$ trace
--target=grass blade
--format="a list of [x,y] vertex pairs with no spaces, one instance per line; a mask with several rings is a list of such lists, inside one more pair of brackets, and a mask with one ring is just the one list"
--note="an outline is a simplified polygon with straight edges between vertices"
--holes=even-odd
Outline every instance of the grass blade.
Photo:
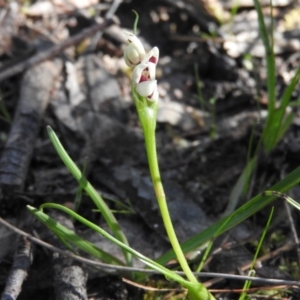
[[[61,159],[64,163],[70,172],[93,201],[96,206],[99,210],[103,216],[108,225],[117,239],[121,241],[125,244],[128,244],[127,238],[122,231],[116,219],[109,208],[106,204],[102,198],[94,188],[83,175],[82,173],[68,154],[63,147],[55,133],[50,126],[47,126],[48,134],[53,145]],[[132,260],[131,256],[127,251],[123,251],[127,264],[131,266],[131,260]]]
[[70,251],[74,252],[74,246],[83,251],[102,261],[113,264],[120,265],[124,265],[124,263],[118,259],[109,254],[87,241],[80,237],[70,230],[56,221],[40,210],[38,210],[30,206],[27,206],[28,210],[41,222],[46,226],[54,233],[55,233],[62,242]]
[[[253,0],[258,17],[259,28],[260,36],[264,45],[265,53],[267,68],[267,80],[268,102],[268,115],[266,125],[263,132],[262,137],[265,149],[267,152],[271,151],[274,145],[274,140],[276,140],[277,131],[273,130],[273,121],[275,108],[276,96],[276,78],[275,59],[273,47],[273,33],[272,22],[271,25],[271,32],[269,37],[268,31],[265,23],[261,5],[259,0]],[[271,13],[272,11],[272,4],[271,6]],[[273,19],[272,13],[271,18]]]
[[[258,195],[236,210],[233,214],[218,221],[200,233],[194,236],[182,244],[182,248],[185,253],[187,253],[198,248],[203,244],[209,241],[217,232],[217,236],[225,232],[248,218],[257,212],[262,209],[275,200],[276,197],[273,193],[272,195],[266,194],[260,194]],[[299,167],[289,174],[282,180],[278,183],[271,187],[270,186],[270,190],[279,191],[283,193],[288,191],[295,186],[300,183],[300,167]],[[165,264],[171,260],[175,258],[174,252],[171,250],[166,253],[156,260],[161,264]],[[228,223],[218,232],[219,228],[223,226],[224,222]],[[228,217],[230,219],[228,222]]]
[[275,143],[276,144],[280,141],[286,132],[289,128],[294,119],[295,114],[292,112],[285,116],[285,117],[282,121],[280,127],[278,129],[276,138]]
[[[169,278],[174,280],[178,282],[184,286],[188,283],[184,278],[170,270],[160,265],[156,262],[143,255],[126,244],[122,242],[115,238],[103,229],[79,215],[73,211],[64,206],[58,204],[50,203],[45,204],[41,205],[41,209],[49,208],[53,209],[57,209],[64,212],[70,216],[74,219],[80,222],[93,230],[106,238],[113,243],[117,245],[125,251],[133,255],[142,261],[150,267],[160,272]],[[27,206],[30,212],[31,212],[42,222],[48,227],[56,233],[61,234],[66,241],[70,241],[78,247],[82,244],[82,238],[78,237],[80,239],[77,245],[77,237],[73,238],[75,234],[67,229],[65,231],[64,227],[52,219],[47,215],[40,210],[38,210],[30,206]]]
[[263,138],[268,140],[268,149],[270,150],[274,148],[288,128],[292,120],[293,114],[289,114],[289,115],[285,117],[286,109],[289,104],[291,100],[292,94],[296,86],[299,82],[300,74],[300,67],[296,72],[290,83],[286,88],[282,97],[281,101],[280,106],[273,111],[273,113],[268,130],[264,131],[264,135]]
[[[265,240],[266,235],[270,225],[273,215],[274,211],[274,207],[272,207],[267,223],[264,229],[255,252],[254,258],[253,258],[249,272],[249,276],[255,276],[255,272],[254,268],[260,251],[264,240]],[[251,281],[246,281],[243,289],[249,289],[252,283]],[[244,300],[246,297],[246,292],[243,292],[240,297],[239,300]],[[254,275],[251,275],[252,274]]]
[[[272,113],[275,108],[275,101],[276,97],[275,92],[276,79],[275,64],[275,59],[272,42],[273,38],[273,32],[270,33],[271,39],[269,36],[261,6],[259,0],[254,0],[255,9],[257,13],[259,29],[259,33],[261,38],[264,45],[266,57],[268,80],[267,78],[268,98],[269,102],[268,107],[269,114],[272,115]],[[273,18],[272,14],[270,18]]]
[[[271,35],[270,33],[271,39],[269,36],[267,28],[265,23],[261,5],[259,0],[254,0],[254,3],[257,14],[258,15],[259,29],[260,36],[264,45],[267,67],[267,80],[268,98],[269,102],[268,103],[268,109],[270,116],[275,108],[275,101],[276,97],[275,92],[276,80],[275,63],[275,59],[272,42],[273,38],[273,28],[271,28]],[[273,18],[272,14],[270,18]]]
[[251,178],[253,171],[256,166],[257,160],[257,156],[254,156],[247,164],[230,193],[228,204],[225,210],[222,215],[227,216],[233,212],[237,205],[240,198],[244,191],[248,186],[248,184]]
[[296,201],[294,200],[290,197],[285,194],[275,191],[266,191],[265,190],[264,195],[270,196],[274,196],[278,198],[281,198],[285,200],[291,205],[295,207],[296,209],[300,210],[300,204]]

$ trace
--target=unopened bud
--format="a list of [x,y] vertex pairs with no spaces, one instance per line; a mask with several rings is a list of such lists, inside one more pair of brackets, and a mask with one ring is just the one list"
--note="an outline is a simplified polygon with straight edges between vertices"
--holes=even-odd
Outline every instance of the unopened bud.
[[142,61],[145,56],[145,51],[143,46],[141,42],[134,34],[128,32],[124,32],[127,38],[128,44],[125,49],[124,53],[124,57],[126,64],[130,67],[134,67]]

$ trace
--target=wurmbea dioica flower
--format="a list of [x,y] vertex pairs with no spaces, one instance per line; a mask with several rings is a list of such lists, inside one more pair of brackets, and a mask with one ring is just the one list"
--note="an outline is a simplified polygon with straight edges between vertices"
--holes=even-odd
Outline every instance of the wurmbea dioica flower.
[[145,97],[150,101],[154,102],[158,100],[157,82],[155,79],[155,74],[156,66],[158,59],[159,55],[159,51],[157,47],[155,47],[146,54],[142,44],[138,38],[134,35],[130,33],[125,33],[127,37],[129,43],[125,50],[124,55],[125,61],[128,66],[134,68],[132,78],[132,83],[137,92],[140,96]]
[[[148,159],[151,178],[165,228],[170,241],[177,258],[188,280],[177,276],[175,280],[179,282],[188,289],[190,299],[193,300],[216,300],[204,286],[200,283],[192,272],[188,264],[180,245],[175,232],[170,215],[161,179],[157,157],[155,137],[156,122],[156,118],[158,107],[158,99],[157,82],[155,78],[155,71],[159,55],[159,51],[156,46],[146,54],[142,44],[136,36],[130,33],[125,33],[129,44],[127,46],[124,53],[125,61],[128,66],[133,68],[131,89],[133,98],[136,106],[140,122],[144,133],[146,149]],[[175,278],[172,273],[164,269],[162,273],[164,274],[168,273],[168,277]],[[137,22],[136,20],[135,27]]]
[[150,101],[157,101],[158,99],[157,82],[155,79],[155,68],[157,66],[153,63],[150,62],[146,63],[142,63],[136,66],[133,71],[132,78],[132,82],[135,87],[137,92],[142,96],[147,98]]

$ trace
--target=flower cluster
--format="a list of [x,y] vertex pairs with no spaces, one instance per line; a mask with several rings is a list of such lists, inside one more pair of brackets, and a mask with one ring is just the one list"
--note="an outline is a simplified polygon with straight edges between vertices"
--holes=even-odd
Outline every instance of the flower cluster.
[[135,88],[139,95],[145,97],[150,101],[156,102],[158,99],[157,81],[155,79],[156,65],[158,61],[159,51],[157,47],[152,48],[146,55],[146,53],[142,44],[140,40],[132,33],[126,32],[125,34],[127,38],[128,44],[124,52],[124,58],[126,63],[129,67],[133,68],[132,81]]

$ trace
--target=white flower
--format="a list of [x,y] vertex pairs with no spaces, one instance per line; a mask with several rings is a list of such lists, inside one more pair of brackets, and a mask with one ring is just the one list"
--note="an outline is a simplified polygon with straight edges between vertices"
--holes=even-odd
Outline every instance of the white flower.
[[128,66],[133,68],[132,81],[133,85],[140,96],[145,97],[150,101],[157,101],[158,99],[157,81],[155,79],[156,64],[157,64],[159,56],[159,49],[156,47],[153,48],[146,54],[143,46],[141,42],[133,33],[125,32],[128,42],[124,52],[124,57],[125,61]]
[[128,44],[125,49],[124,53],[124,57],[126,64],[130,67],[134,67],[142,61],[145,56],[145,51],[143,46],[141,42],[134,34],[128,32],[124,32],[127,38]]
[[145,81],[154,80],[155,78],[155,74],[156,68],[155,64],[151,63],[141,63],[134,68],[132,75],[132,82],[136,85],[141,82]]
[[136,88],[136,90],[141,96],[146,97],[150,101],[157,101],[158,99],[157,82],[155,79],[155,72],[156,66],[153,62],[150,62],[146,63],[142,63],[136,66],[133,71],[132,77],[132,81]]

